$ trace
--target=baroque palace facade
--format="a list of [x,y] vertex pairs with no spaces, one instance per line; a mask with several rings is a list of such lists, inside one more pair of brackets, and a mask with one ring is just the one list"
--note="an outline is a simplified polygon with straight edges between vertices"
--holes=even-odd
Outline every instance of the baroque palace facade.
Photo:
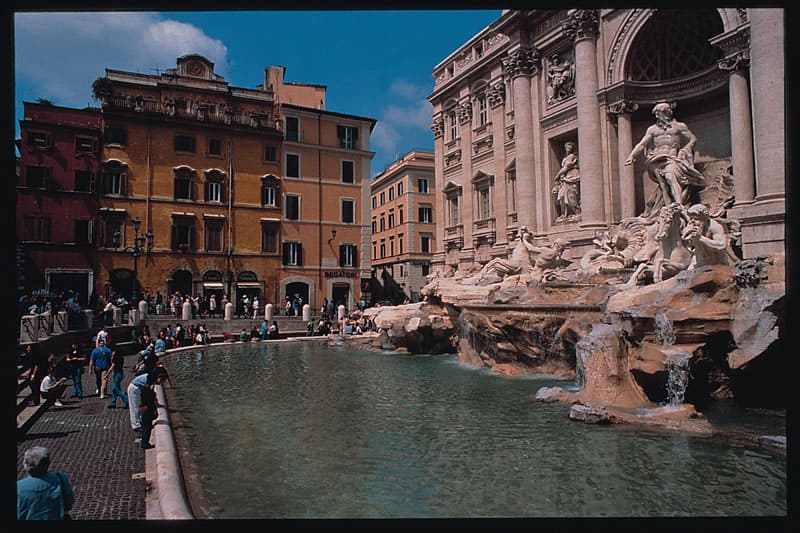
[[744,258],[785,250],[786,134],[784,100],[784,14],[782,9],[723,8],[686,10],[635,8],[508,11],[437,65],[432,72],[436,83],[431,96],[435,145],[437,249],[432,260],[436,273],[471,267],[510,254],[510,244],[524,225],[531,231],[537,244],[548,244],[558,237],[570,242],[569,258],[575,260],[592,247],[595,238],[622,220],[640,215],[651,204],[656,184],[645,176],[644,157],[629,165],[625,160],[653,120],[652,109],[658,101],[672,104],[675,117],[695,134],[694,165],[714,184],[729,217],[739,219]]
[[[371,278],[369,230],[370,162],[374,154],[368,147],[375,120],[325,110],[326,86],[283,81],[285,67],[271,66],[264,70],[264,84],[252,89],[233,87],[214,71],[214,64],[200,55],[187,55],[177,59],[177,67],[155,76],[107,69],[105,76],[97,80],[92,89],[102,102],[102,135],[97,124],[94,130],[96,167],[87,186],[96,197],[87,238],[93,245],[86,271],[91,271],[86,292],[107,297],[116,292],[130,299],[137,292],[167,295],[178,290],[181,294],[226,296],[236,304],[246,295],[281,307],[285,297],[299,296],[317,309],[324,297],[353,309],[360,296],[360,283]],[[23,120],[22,159],[18,190],[27,191],[29,150],[25,148],[28,124]],[[53,289],[47,271],[55,258],[42,256],[33,267],[46,287]],[[72,178],[67,171],[60,188],[72,190]],[[52,143],[41,148],[52,159],[57,146]],[[39,123],[39,136],[46,136],[49,127]],[[54,234],[37,236],[38,242],[53,240]],[[32,249],[25,234],[17,239]]]

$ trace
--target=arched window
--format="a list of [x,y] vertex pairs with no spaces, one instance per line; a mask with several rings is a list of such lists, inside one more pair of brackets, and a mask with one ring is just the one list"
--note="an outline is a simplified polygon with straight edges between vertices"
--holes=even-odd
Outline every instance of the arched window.
[[218,169],[210,169],[205,172],[205,201],[212,203],[224,203],[225,199],[225,194],[224,181],[226,174]]
[[174,176],[174,199],[192,200],[195,196],[194,191],[196,175],[196,171],[192,168],[185,165],[173,168]]
[[683,77],[715,66],[723,52],[709,43],[710,38],[723,32],[723,26],[719,15],[714,9],[696,10],[677,10],[665,9],[656,11],[639,33],[632,47],[633,51],[627,65],[627,78],[633,81],[652,82],[669,80]]

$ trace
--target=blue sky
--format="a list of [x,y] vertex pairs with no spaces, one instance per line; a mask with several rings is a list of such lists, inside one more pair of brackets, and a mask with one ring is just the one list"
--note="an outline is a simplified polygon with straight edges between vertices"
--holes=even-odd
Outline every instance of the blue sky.
[[91,84],[106,68],[154,74],[157,69],[175,68],[177,56],[197,52],[215,63],[215,71],[236,87],[254,88],[263,81],[263,70],[268,65],[286,66],[285,80],[327,85],[327,110],[377,119],[372,138],[372,176],[412,148],[432,150],[431,107],[425,98],[433,91],[433,67],[501,15],[501,9],[489,10],[312,11],[50,12],[27,13],[18,11],[14,14],[14,51],[16,138],[24,102],[45,98],[60,106],[80,108],[97,104],[91,98]]

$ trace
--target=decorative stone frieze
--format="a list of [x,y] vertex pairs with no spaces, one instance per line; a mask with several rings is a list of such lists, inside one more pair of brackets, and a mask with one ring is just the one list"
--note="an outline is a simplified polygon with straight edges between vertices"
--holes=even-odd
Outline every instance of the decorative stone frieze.
[[466,50],[462,55],[455,60],[455,65],[459,70],[469,64],[472,60],[472,55],[471,50]]
[[505,33],[497,32],[487,37],[486,41],[486,45],[487,49],[493,48],[509,40],[509,38]]
[[548,105],[554,103],[575,95],[575,66],[573,61],[566,57],[562,57],[557,54],[552,54],[548,61],[547,70],[547,84],[546,88]]
[[599,27],[599,18],[598,11],[593,9],[578,9],[569,14],[567,19],[562,22],[562,29],[566,35],[576,41],[584,39],[596,39]]

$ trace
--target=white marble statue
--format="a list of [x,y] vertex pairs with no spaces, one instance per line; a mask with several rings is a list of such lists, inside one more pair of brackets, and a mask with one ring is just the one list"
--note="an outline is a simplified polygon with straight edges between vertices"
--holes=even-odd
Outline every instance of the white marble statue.
[[561,162],[561,167],[554,177],[554,186],[551,192],[555,197],[557,216],[555,222],[558,223],[566,221],[574,220],[580,211],[580,200],[579,189],[580,177],[579,162],[576,150],[576,143],[569,141],[564,144],[565,156]]
[[643,216],[652,219],[661,207],[674,203],[687,205],[691,203],[690,192],[692,188],[701,188],[705,186],[705,178],[694,166],[694,149],[697,139],[685,124],[674,119],[672,106],[666,102],[656,103],[652,111],[656,118],[656,123],[648,127],[642,139],[634,146],[624,165],[631,165],[640,153],[645,152],[647,175],[658,185],[660,197],[654,198],[649,209]]

